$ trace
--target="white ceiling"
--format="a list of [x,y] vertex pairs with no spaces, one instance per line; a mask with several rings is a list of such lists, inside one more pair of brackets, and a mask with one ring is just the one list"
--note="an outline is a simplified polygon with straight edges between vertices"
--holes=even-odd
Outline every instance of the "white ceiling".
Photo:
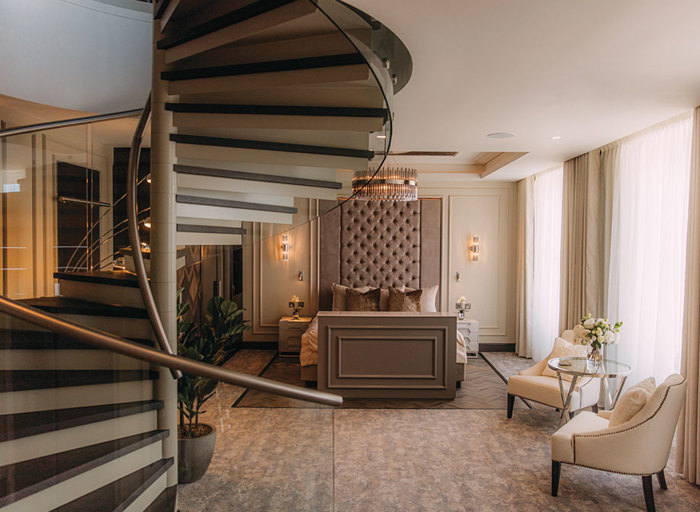
[[[647,127],[700,104],[700,0],[381,0],[348,0],[353,4],[379,20],[401,37],[413,57],[413,75],[407,86],[394,98],[395,130],[392,151],[425,150],[460,151],[453,163],[463,163],[476,152],[529,152],[525,156],[490,175],[487,179],[514,180],[558,165],[567,159]],[[486,133],[510,130],[518,136],[504,140],[488,139]]]

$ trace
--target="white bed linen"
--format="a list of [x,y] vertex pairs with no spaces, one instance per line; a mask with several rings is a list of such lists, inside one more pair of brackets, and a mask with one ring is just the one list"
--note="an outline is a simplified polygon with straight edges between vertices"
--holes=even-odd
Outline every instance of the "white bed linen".
[[[318,364],[318,317],[316,314],[308,328],[302,336],[301,340],[300,361],[301,366],[312,366]],[[457,330],[456,351],[456,363],[467,364],[466,346],[465,341],[461,333]]]

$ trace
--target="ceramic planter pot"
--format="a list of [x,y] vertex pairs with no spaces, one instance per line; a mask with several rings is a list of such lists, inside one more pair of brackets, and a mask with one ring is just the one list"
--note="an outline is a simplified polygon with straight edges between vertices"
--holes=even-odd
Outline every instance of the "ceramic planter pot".
[[210,433],[200,437],[190,438],[178,438],[178,480],[180,484],[193,483],[200,479],[205,473],[210,463],[214,452],[216,437],[216,430],[214,426],[208,425],[212,429]]

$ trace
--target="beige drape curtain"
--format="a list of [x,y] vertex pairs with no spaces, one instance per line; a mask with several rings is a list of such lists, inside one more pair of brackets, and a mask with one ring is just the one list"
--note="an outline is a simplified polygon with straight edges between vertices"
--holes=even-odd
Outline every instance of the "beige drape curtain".
[[691,482],[700,485],[700,311],[700,106],[694,110],[693,127],[693,142],[692,151],[686,263],[686,280],[682,354],[681,361],[681,372],[688,380],[686,402],[679,421],[676,444],[677,449],[676,460],[676,472],[680,473]]
[[534,271],[533,250],[534,216],[534,206],[533,202],[534,190],[534,180],[532,176],[518,181],[517,254],[516,291],[515,347],[516,352],[519,356],[531,358],[533,349],[528,332],[528,319],[532,310],[532,293],[527,289],[532,285]]
[[604,254],[603,249],[604,225],[606,217],[604,181],[601,175],[600,162],[600,150],[595,150],[565,162],[564,168],[561,269],[560,320],[560,330],[570,329],[587,313],[594,315],[604,315]]

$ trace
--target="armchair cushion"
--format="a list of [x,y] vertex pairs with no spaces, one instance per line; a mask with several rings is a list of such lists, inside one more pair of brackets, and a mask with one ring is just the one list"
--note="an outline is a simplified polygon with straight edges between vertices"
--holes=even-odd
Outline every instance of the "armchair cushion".
[[610,417],[610,422],[609,426],[613,427],[629,421],[643,409],[656,387],[654,378],[650,377],[628,389],[619,399]]
[[[553,358],[566,357],[586,357],[587,353],[586,345],[576,345],[560,337],[556,337],[552,351],[546,359],[547,361]],[[549,377],[557,378],[557,373],[545,365],[542,375]],[[562,374],[562,379],[570,381],[572,380],[572,376],[567,374]]]
[[572,419],[553,434],[551,438],[551,452],[552,460],[560,462],[570,463],[574,463],[574,453],[573,436],[576,434],[593,432],[603,430],[608,427],[608,421],[600,416],[586,411],[579,413]]

